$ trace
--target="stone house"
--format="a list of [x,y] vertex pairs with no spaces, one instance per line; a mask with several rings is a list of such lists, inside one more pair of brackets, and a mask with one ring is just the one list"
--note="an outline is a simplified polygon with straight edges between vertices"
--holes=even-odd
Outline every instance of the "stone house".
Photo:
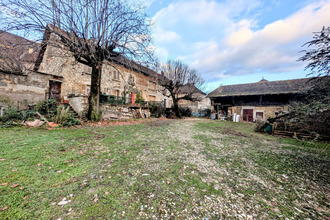
[[[41,44],[33,42],[6,32],[0,32],[0,46],[3,54],[0,57],[0,106],[6,106],[9,102],[20,108],[25,108],[27,104],[31,104],[43,99],[52,98],[56,99],[59,103],[68,102],[80,115],[86,107],[91,83],[91,68],[76,61],[69,51],[57,43],[55,36],[46,33]],[[152,101],[163,101],[167,99],[163,94],[162,89],[157,83],[157,73],[148,68],[142,66],[122,58],[114,62],[104,61],[101,83],[101,92],[106,95],[126,97],[127,102],[131,101],[132,95],[129,93],[130,87],[134,87],[134,91],[139,93],[140,98],[147,102]],[[10,70],[12,66],[4,54],[12,51],[14,60],[25,68],[18,68],[14,71]]]
[[179,100],[179,106],[184,108],[188,108],[192,111],[192,115],[195,116],[204,116],[206,112],[206,110],[211,108],[211,102],[209,97],[203,92],[199,89],[194,86],[192,86],[188,84],[184,85],[179,91],[179,97],[183,97],[191,92],[192,96],[192,100],[188,100],[182,99]]
[[268,81],[264,79],[258,82],[254,83],[220,86],[208,95],[212,101],[212,105],[216,113],[218,113],[219,117],[226,116],[239,115],[240,121],[252,122],[258,118],[265,120],[270,117],[276,116],[281,111],[287,111],[290,103],[295,100],[297,96],[311,87],[313,82],[308,77],[303,79],[286,80],[276,81]]
[[40,44],[36,43],[6,32],[0,31],[0,116],[3,112],[3,109],[9,105],[15,106],[19,109],[26,108],[28,104],[35,103],[48,97],[48,89],[50,81],[59,81],[64,80],[62,76],[55,75],[36,71],[32,71],[39,54]]

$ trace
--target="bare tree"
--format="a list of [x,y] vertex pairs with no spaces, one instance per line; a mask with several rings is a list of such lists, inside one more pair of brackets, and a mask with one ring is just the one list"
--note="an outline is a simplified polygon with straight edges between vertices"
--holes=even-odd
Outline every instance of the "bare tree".
[[198,101],[200,97],[195,96],[196,92],[202,92],[197,88],[201,88],[204,84],[204,79],[200,76],[196,70],[190,68],[180,60],[173,60],[169,59],[166,64],[162,64],[160,68],[162,73],[158,80],[159,84],[163,87],[168,94],[168,97],[171,97],[173,101],[174,112],[178,118],[181,118],[181,115],[179,107],[179,100],[182,99],[193,101]]
[[6,25],[5,30],[12,31],[23,31],[33,37],[40,36],[46,32],[51,35],[54,35],[72,54],[77,62],[90,66],[92,68],[91,81],[91,90],[89,100],[89,109],[87,117],[91,119],[92,115],[99,111],[99,98],[101,81],[102,69],[105,60],[112,61],[117,61],[119,59],[141,63],[150,61],[151,56],[150,46],[151,42],[150,24],[145,13],[145,9],[142,5],[138,4],[129,3],[123,0],[0,0],[2,11],[6,13],[3,17],[2,25]]

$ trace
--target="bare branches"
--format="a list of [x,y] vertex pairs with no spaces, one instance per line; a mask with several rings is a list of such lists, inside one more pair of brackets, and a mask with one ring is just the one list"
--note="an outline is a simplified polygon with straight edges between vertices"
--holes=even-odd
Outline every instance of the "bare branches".
[[190,68],[180,60],[168,60],[166,64],[164,64],[160,67],[162,74],[165,77],[160,77],[159,82],[162,86],[166,88],[170,93],[174,93],[178,95],[179,93],[184,94],[190,97],[197,89],[204,85],[204,79],[198,74],[196,70]]
[[304,44],[303,46],[307,45],[307,47],[311,49],[307,50],[302,50],[306,54],[299,58],[299,61],[307,61],[308,63],[305,69],[310,69],[311,71],[312,72],[307,75],[314,75],[318,77],[321,76],[329,76],[330,74],[330,27],[325,28],[324,26],[323,29],[319,32],[315,33],[314,40],[312,40]]
[[204,79],[200,76],[196,70],[190,68],[180,60],[168,60],[166,64],[161,65],[160,67],[162,75],[158,79],[159,84],[165,88],[169,93],[172,98],[176,115],[179,119],[181,116],[178,105],[178,100],[183,99],[194,101],[198,101],[200,97],[195,95],[204,93],[200,89],[204,84]]
[[150,25],[146,18],[144,8],[129,4],[121,0],[45,0],[41,1],[33,0],[3,0],[2,10],[8,13],[3,24],[6,24],[5,30],[9,31],[14,30],[20,30],[31,34],[38,39],[42,39],[42,35],[47,28],[52,33],[58,36],[62,41],[70,50],[78,60],[82,57],[87,60],[91,60],[94,62],[101,62],[105,59],[110,59],[115,55],[124,55],[128,58],[137,61],[145,62],[153,56],[145,49],[151,44]]
[[39,44],[11,34],[0,30],[0,69],[5,71],[21,73],[25,73],[29,70],[32,70],[34,66],[34,62],[35,62],[38,56],[39,50],[40,45]]
[[144,8],[132,3],[122,0],[2,0],[1,11],[7,12],[1,24],[6,31],[11,31],[15,30],[27,32],[35,38],[43,39],[43,45],[49,45],[50,40],[53,46],[64,47],[71,52],[76,61],[92,67],[91,82],[91,91],[89,99],[89,105],[88,118],[91,119],[93,114],[98,114],[100,86],[101,81],[102,67],[105,60],[117,62],[120,60],[132,60],[143,65],[153,58],[153,54],[150,48],[151,41],[150,24],[147,19]]

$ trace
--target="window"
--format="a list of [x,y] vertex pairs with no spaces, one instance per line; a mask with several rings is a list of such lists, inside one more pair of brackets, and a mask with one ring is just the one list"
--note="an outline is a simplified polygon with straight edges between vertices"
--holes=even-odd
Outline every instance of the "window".
[[90,67],[86,65],[84,65],[83,72],[83,73],[90,74],[92,73],[92,67]]
[[120,75],[119,71],[115,70],[113,72],[113,79],[116,80],[120,80]]
[[86,93],[88,97],[90,94],[90,88],[91,86],[90,85],[86,85]]
[[260,120],[263,120],[264,113],[262,112],[256,112],[256,118]]
[[149,101],[156,101],[156,96],[149,95]]
[[133,86],[134,86],[135,82],[135,76],[131,74],[129,74],[128,83],[129,84]]
[[152,90],[156,90],[156,83],[154,82],[149,81],[149,88]]

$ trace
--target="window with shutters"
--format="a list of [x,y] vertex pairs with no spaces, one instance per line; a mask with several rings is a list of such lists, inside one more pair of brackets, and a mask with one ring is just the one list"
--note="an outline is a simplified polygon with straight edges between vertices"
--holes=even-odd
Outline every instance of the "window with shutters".
[[119,71],[115,70],[113,72],[113,80],[115,80],[119,81],[120,79],[120,75]]

